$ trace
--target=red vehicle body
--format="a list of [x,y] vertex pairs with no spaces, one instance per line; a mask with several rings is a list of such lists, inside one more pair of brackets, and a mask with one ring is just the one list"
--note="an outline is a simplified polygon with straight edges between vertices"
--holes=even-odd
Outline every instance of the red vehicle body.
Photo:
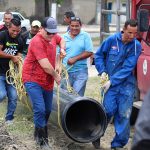
[[137,79],[137,84],[139,91],[139,100],[143,100],[144,97],[147,92],[150,88],[150,0],[132,0],[131,7],[131,17],[134,18],[140,19],[141,18],[137,18],[137,14],[140,8],[141,9],[145,9],[149,11],[149,15],[148,20],[149,24],[148,31],[142,32],[140,32],[141,37],[140,38],[141,43],[142,47],[142,53],[139,58],[138,60],[136,73]]

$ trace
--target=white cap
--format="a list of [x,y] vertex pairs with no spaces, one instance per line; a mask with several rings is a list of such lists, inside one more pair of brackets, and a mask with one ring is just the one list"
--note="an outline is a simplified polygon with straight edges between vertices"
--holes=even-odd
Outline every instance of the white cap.
[[31,25],[32,26],[34,27],[35,26],[41,27],[41,22],[37,20],[34,20]]

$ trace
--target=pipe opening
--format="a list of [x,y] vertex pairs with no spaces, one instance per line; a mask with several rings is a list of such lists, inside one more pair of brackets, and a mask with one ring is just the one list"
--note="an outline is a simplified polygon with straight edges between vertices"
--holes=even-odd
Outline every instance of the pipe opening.
[[93,141],[103,135],[106,125],[106,115],[102,107],[97,101],[89,99],[80,100],[76,101],[75,101],[69,105],[67,105],[67,109],[66,107],[63,114],[62,126],[66,134],[72,139],[77,142],[84,143],[85,143]]

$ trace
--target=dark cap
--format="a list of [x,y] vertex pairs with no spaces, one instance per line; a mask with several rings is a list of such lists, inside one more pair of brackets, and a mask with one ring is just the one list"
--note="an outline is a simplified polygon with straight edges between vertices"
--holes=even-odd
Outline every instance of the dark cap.
[[44,27],[46,31],[50,33],[57,33],[58,31],[57,27],[57,23],[56,19],[55,19],[52,17],[46,17],[43,22],[42,25],[43,29]]

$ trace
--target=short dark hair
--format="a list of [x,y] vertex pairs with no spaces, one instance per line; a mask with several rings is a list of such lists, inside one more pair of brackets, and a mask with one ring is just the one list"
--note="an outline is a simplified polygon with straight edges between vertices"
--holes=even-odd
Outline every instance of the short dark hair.
[[71,21],[78,21],[80,25],[82,25],[81,20],[79,17],[71,17]]
[[74,17],[75,15],[73,11],[68,11],[63,14],[68,18]]
[[4,14],[5,17],[5,14],[10,14],[12,17],[13,15],[8,9]]
[[125,22],[124,27],[125,28],[127,28],[128,24],[129,25],[133,27],[136,27],[138,25],[137,20],[133,19],[129,19]]
[[10,27],[12,24],[18,27],[19,26],[21,26],[21,21],[15,18],[13,18],[12,20],[11,18]]

